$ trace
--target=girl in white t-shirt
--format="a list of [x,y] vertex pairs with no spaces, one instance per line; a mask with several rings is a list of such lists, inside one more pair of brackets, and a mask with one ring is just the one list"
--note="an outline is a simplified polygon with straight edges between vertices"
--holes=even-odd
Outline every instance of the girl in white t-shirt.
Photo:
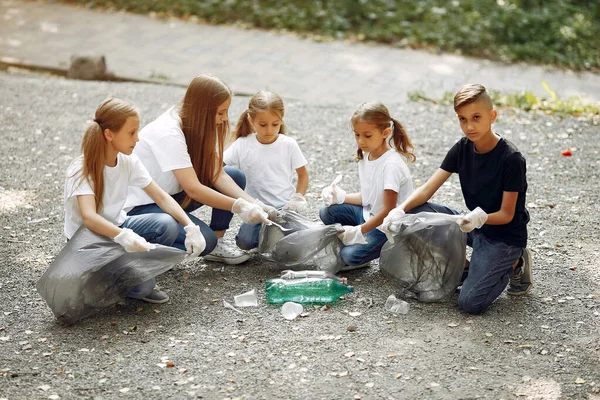
[[[224,144],[229,131],[228,112],[232,98],[232,92],[222,80],[212,75],[204,74],[193,79],[187,89],[181,105],[168,110],[140,131],[140,141],[134,152],[146,167],[154,180],[182,206],[192,220],[199,226],[207,243],[205,251],[201,255],[205,260],[236,264],[246,261],[250,256],[233,246],[227,246],[222,239],[235,212],[245,223],[268,222],[268,213],[273,207],[255,203],[255,199],[244,192],[245,182],[244,174],[235,168],[223,167],[223,154]],[[133,188],[128,196],[126,206],[129,216],[163,212],[141,189]],[[190,213],[203,205],[213,207],[210,227]],[[180,238],[185,233],[180,227]]]
[[[112,238],[128,252],[150,251],[154,246],[150,242],[171,246],[175,241],[179,233],[179,225],[177,221],[185,226],[186,235],[185,246],[190,254],[196,256],[204,250],[205,242],[198,226],[193,223],[179,205],[154,182],[138,158],[132,152],[138,140],[139,117],[135,107],[119,99],[111,98],[101,103],[96,110],[94,119],[86,131],[82,143],[82,155],[73,160],[68,169],[65,187],[65,216],[64,233],[69,240],[82,225],[98,234]],[[147,215],[128,217],[123,209],[130,186],[141,188],[170,215]],[[127,296],[153,303],[163,303],[169,300],[168,295],[154,288],[156,280],[152,279],[134,288]]]
[[345,246],[340,253],[342,261],[348,266],[345,270],[366,266],[368,262],[379,257],[383,245],[386,241],[386,235],[378,228],[390,211],[403,202],[413,191],[412,179],[404,157],[410,162],[415,162],[414,149],[408,136],[400,122],[390,116],[388,109],[381,103],[374,102],[361,104],[351,117],[351,123],[358,148],[357,152],[360,192],[348,194],[337,185],[336,181],[323,189],[322,195],[327,207],[320,209],[320,218],[326,224],[341,223],[345,229],[340,237]]
[[[304,197],[308,184],[307,162],[295,140],[285,135],[284,106],[282,99],[275,93],[268,91],[260,91],[250,99],[248,107],[241,115],[234,131],[235,141],[224,153],[224,163],[229,166],[237,166],[247,176],[246,192],[263,203],[276,208],[301,212],[306,208],[306,201]],[[261,224],[242,224],[236,239],[237,244],[241,249],[250,250],[258,247],[259,232]],[[297,174],[297,181],[294,186],[293,180]]]

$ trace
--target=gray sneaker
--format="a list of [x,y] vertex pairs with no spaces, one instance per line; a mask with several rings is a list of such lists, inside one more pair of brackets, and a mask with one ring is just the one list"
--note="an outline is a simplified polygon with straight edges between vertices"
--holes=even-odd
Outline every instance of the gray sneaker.
[[140,300],[150,303],[156,304],[160,304],[168,302],[170,298],[169,297],[166,293],[157,289],[153,289],[153,290],[150,294],[145,297],[140,298]]
[[507,290],[507,294],[515,296],[525,295],[530,291],[533,285],[532,272],[532,260],[531,251],[527,248],[525,248],[519,262],[520,265],[516,268],[510,280],[509,287]]
[[219,239],[216,246],[212,252],[202,257],[207,261],[220,262],[232,265],[240,264],[246,261],[250,258],[249,254],[243,252],[243,251],[236,247],[231,246],[227,244],[221,239]]
[[340,271],[341,272],[349,271],[357,269],[369,267],[370,266],[370,262],[368,262],[355,266],[346,265],[341,268]]

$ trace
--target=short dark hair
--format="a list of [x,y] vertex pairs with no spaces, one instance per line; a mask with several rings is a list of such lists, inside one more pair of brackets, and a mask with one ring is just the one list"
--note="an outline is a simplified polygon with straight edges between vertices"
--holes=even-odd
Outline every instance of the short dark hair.
[[454,109],[455,111],[463,105],[472,103],[477,102],[483,102],[491,108],[493,108],[493,104],[491,98],[488,93],[486,89],[483,85],[479,84],[466,84],[460,88],[454,97]]

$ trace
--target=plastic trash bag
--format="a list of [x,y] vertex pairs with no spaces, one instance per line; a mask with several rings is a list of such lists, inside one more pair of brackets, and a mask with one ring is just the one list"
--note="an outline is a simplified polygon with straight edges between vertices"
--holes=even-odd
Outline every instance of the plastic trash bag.
[[282,269],[290,269],[294,270],[311,269],[321,270],[333,273],[337,273],[344,265],[339,256],[340,251],[343,246],[337,235],[343,229],[340,224],[330,225],[324,225],[318,222],[314,222],[303,216],[292,211],[281,211],[280,218],[276,222],[290,231],[282,231],[278,226],[263,224],[260,229],[258,251],[263,259],[273,262]]
[[400,219],[394,231],[394,243],[387,242],[382,248],[380,260],[380,269],[387,278],[400,289],[402,296],[414,298],[424,302],[440,301],[450,296],[460,284],[466,257],[466,234],[461,232],[456,221],[460,216],[437,213],[422,212],[415,214],[407,214]]
[[37,283],[37,289],[60,323],[71,324],[119,302],[123,298],[136,286],[167,271],[185,258],[186,252],[175,248],[158,245],[156,249],[146,252],[127,253],[122,246],[107,237],[97,234],[82,226],[60,252]]

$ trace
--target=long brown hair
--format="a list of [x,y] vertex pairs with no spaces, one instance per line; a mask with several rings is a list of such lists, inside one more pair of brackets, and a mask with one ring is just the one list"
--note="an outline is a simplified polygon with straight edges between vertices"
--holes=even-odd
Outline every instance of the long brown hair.
[[81,172],[80,180],[84,178],[93,189],[96,205],[96,211],[99,212],[103,206],[104,182],[104,172],[107,143],[103,132],[107,129],[113,132],[118,132],[124,125],[128,117],[139,117],[136,108],[123,100],[116,98],[110,98],[103,101],[96,110],[94,120],[88,127],[83,138],[81,148],[83,155],[83,164],[81,170],[75,173]]
[[[203,74],[194,78],[188,87],[181,105],[179,114],[182,121],[182,128],[193,167],[199,180],[203,185],[212,186],[223,164],[223,154],[224,144],[229,132],[229,122],[225,121],[217,127],[215,123],[218,107],[232,97],[232,91],[222,80],[215,76],[208,74]],[[190,203],[191,199],[187,194],[182,204],[184,208]]]
[[254,132],[248,118],[254,119],[254,118],[258,112],[271,112],[278,116],[281,120],[281,124],[279,132],[281,134],[285,134],[286,129],[283,120],[285,110],[283,102],[279,95],[273,92],[264,90],[255,94],[250,100],[247,109],[242,113],[234,130],[234,137],[236,138],[245,137]]
[[[406,158],[408,162],[413,162],[417,160],[414,154],[414,148],[408,135],[400,122],[390,116],[389,110],[381,102],[370,102],[361,104],[354,113],[351,118],[351,125],[358,121],[374,124],[378,129],[383,130],[393,125],[392,140],[389,141],[390,145]],[[363,160],[363,151],[358,147],[357,154],[357,160]]]

